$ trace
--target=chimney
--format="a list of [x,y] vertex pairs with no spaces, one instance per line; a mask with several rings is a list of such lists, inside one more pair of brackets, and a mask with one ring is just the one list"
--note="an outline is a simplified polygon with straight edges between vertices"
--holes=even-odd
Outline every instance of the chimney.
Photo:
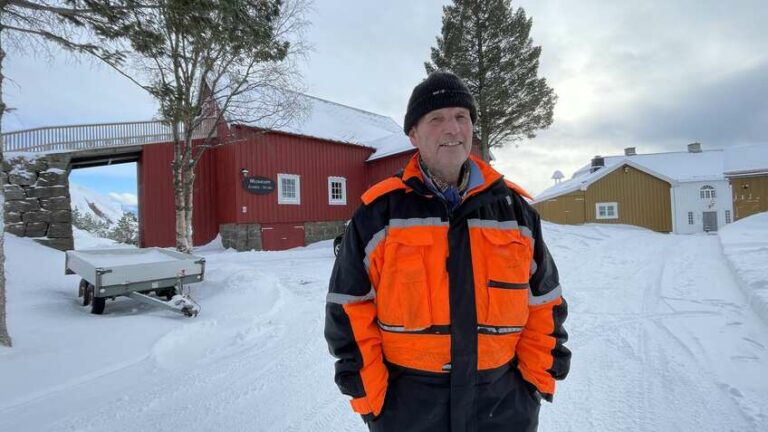
[[636,155],[636,148],[634,147],[629,147],[624,149],[625,155],[626,156],[631,156]]
[[702,152],[701,148],[701,144],[697,142],[693,142],[695,143],[688,144],[687,149],[688,147],[688,152],[693,153],[700,153]]
[[598,155],[592,159],[590,173],[592,173],[596,171],[605,166],[604,159],[604,158]]

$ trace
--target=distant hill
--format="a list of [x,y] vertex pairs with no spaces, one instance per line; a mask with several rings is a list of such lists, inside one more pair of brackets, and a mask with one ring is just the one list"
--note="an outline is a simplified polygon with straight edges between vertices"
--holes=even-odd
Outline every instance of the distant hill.
[[89,214],[96,220],[105,222],[111,227],[115,225],[123,215],[123,211],[120,203],[108,197],[93,190],[78,184],[70,183],[70,188],[71,204],[72,208],[77,208],[82,215]]

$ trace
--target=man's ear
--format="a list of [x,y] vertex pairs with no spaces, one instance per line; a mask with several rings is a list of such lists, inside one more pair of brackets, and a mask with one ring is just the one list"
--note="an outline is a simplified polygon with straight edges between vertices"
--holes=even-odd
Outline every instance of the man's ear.
[[409,132],[408,135],[409,139],[411,143],[414,147],[418,148],[416,135],[415,131],[415,127],[412,127]]

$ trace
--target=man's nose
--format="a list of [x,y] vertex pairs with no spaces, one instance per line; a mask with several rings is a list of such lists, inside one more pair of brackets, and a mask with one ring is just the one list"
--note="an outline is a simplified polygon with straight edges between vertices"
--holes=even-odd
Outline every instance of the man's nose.
[[457,119],[453,118],[449,118],[444,124],[445,127],[444,130],[447,133],[455,134],[459,134],[460,130],[460,125]]

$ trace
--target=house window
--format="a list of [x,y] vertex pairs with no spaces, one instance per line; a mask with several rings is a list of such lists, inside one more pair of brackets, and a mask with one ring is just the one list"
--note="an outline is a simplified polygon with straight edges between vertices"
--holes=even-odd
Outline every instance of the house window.
[[293,174],[278,174],[278,204],[300,205],[300,176]]
[[731,211],[729,210],[725,210],[725,223],[727,224],[731,223]]
[[700,198],[703,199],[712,199],[716,198],[716,193],[715,189],[711,186],[706,185],[701,187],[700,192]]
[[346,205],[346,179],[342,177],[328,177],[328,183],[329,205]]
[[693,225],[694,223],[694,213],[692,212],[688,212],[688,223],[689,225]]
[[615,202],[610,202],[606,203],[596,203],[596,219],[618,219],[618,204]]

